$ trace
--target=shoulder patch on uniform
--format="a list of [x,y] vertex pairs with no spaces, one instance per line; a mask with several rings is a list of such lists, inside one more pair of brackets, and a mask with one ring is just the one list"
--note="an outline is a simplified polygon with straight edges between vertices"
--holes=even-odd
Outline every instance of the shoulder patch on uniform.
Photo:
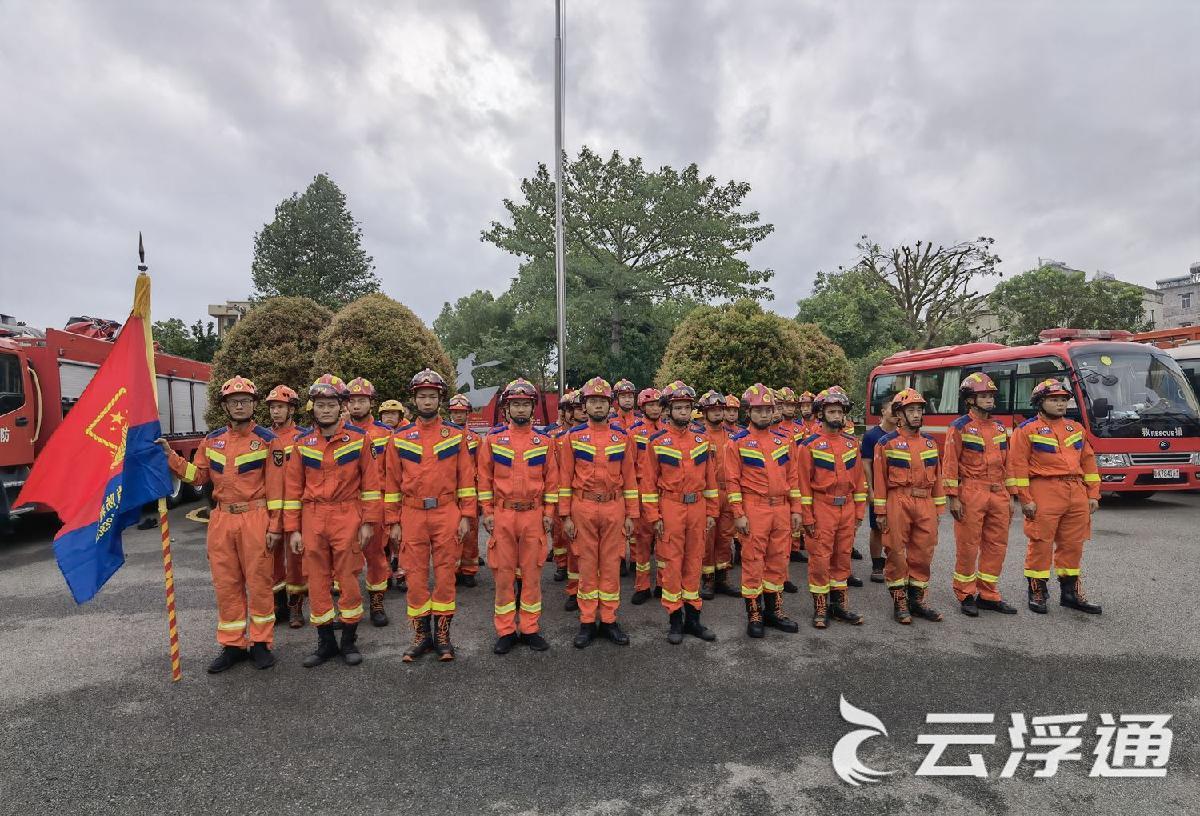
[[218,437],[222,435],[227,431],[227,427],[224,426],[212,431],[206,435],[206,438],[210,439]]
[[919,436],[924,439],[928,441],[936,443],[936,439],[931,435],[927,433],[923,432],[919,432]]
[[801,444],[806,446],[815,440],[819,438],[820,434],[811,434],[802,440],[801,439]]
[[898,431],[893,431],[885,434],[877,441],[876,445],[883,445],[898,437],[899,435]]
[[730,439],[736,440],[740,439],[749,435],[749,430],[743,429],[736,432],[730,436]]
[[1017,426],[1018,428],[1022,428],[1026,426],[1036,422],[1038,418],[1037,416],[1028,418]]
[[971,419],[970,414],[964,415],[955,420],[951,423],[951,427],[961,431],[966,425],[970,423]]
[[617,423],[611,423],[609,427],[611,431],[622,433],[620,434],[625,434],[625,428]]
[[295,429],[296,436],[300,436],[309,434],[312,430],[310,426],[297,426]]
[[252,432],[264,440],[270,442],[275,440],[277,436],[274,432],[260,425],[255,424],[252,429]]
[[345,429],[354,431],[362,434],[366,433],[364,429],[356,425],[345,423]]
[[651,435],[647,440],[651,441],[667,433],[667,429],[663,429],[656,432]]
[[588,427],[588,423],[584,422],[574,426],[569,429],[569,432],[573,432],[577,431],[584,430]]
[[395,432],[400,432],[409,430],[415,426],[415,422],[410,422],[395,429],[394,428]]

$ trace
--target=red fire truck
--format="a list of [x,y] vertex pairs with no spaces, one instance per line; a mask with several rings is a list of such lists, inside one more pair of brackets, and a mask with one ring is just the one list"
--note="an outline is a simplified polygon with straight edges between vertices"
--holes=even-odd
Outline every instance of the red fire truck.
[[[0,511],[0,530],[6,527],[13,516],[41,509],[32,505],[13,509],[12,503],[49,438],[70,411],[113,346],[111,340],[74,322],[67,331],[52,329],[43,331],[13,324],[0,324]],[[161,428],[173,448],[190,461],[207,429],[204,418],[207,402],[206,387],[211,375],[211,365],[157,352],[155,356]],[[175,481],[171,504],[197,497],[190,487]]]
[[1104,491],[1134,498],[1145,498],[1157,491],[1200,489],[1200,410],[1196,395],[1177,362],[1168,353],[1153,346],[1135,342],[1129,332],[1053,329],[1042,332],[1037,345],[1009,347],[993,343],[977,343],[896,353],[872,371],[868,384],[867,421],[877,424],[881,405],[904,386],[918,389],[927,400],[926,430],[938,437],[964,409],[958,396],[961,379],[978,370],[993,378],[999,389],[995,417],[1011,429],[1035,412],[1028,402],[1032,387],[1050,376],[1069,381],[1075,395],[1067,415],[1082,424],[1097,458]]

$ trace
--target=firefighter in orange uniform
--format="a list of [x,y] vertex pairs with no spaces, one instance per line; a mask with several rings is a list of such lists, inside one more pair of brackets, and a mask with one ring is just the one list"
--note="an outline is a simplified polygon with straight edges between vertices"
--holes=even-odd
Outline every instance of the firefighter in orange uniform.
[[822,430],[807,437],[797,447],[799,481],[807,545],[810,553],[808,565],[809,588],[814,604],[813,627],[826,629],[828,617],[855,625],[863,623],[863,617],[849,609],[848,599],[851,553],[856,533],[866,514],[867,484],[858,443],[854,436],[844,432],[845,418],[850,409],[850,399],[839,386],[820,391],[812,408]]
[[248,658],[261,670],[275,664],[271,649],[275,619],[272,586],[272,549],[282,545],[283,471],[285,456],[282,440],[252,420],[259,393],[252,381],[236,375],[221,386],[220,402],[230,424],[206,435],[190,463],[171,449],[164,437],[156,440],[167,454],[170,471],[188,484],[200,486],[212,481],[214,505],[207,530],[207,554],[216,596],[218,616],[217,639],[223,650],[210,664],[207,672],[217,674]]
[[715,527],[719,509],[719,496],[712,444],[702,426],[692,424],[691,417],[696,398],[694,389],[676,380],[663,390],[661,400],[668,414],[668,426],[650,436],[648,452],[642,457],[640,477],[643,518],[653,526],[660,562],[661,601],[668,614],[668,643],[679,645],[685,633],[706,641],[713,641],[717,637],[699,621],[702,604],[700,586],[707,533]]
[[612,387],[615,403],[608,418],[613,422],[620,425],[622,429],[628,431],[638,418],[636,410],[636,400],[638,391],[635,385],[629,380],[624,378],[617,381]]
[[703,563],[700,595],[703,600],[710,600],[718,593],[729,596],[741,597],[740,589],[728,582],[728,573],[732,568],[733,515],[729,503],[725,467],[726,444],[730,433],[724,421],[725,409],[724,397],[716,391],[709,390],[696,402],[702,413],[705,431],[710,443],[710,454],[715,460],[719,507],[717,524],[707,530],[705,554]]
[[[470,526],[467,534],[464,538],[455,580],[457,585],[473,588],[477,586],[477,576],[479,569],[479,519],[477,515],[469,519]],[[473,465],[477,465],[477,456],[480,444],[480,435],[467,427],[470,413],[474,409],[469,399],[465,394],[453,394],[447,402],[447,411],[451,422],[463,430]]]
[[[375,420],[372,414],[373,401],[378,393],[370,380],[357,376],[346,384],[348,395],[346,402],[352,424],[364,430],[372,447],[370,460],[376,465],[380,485],[383,481],[383,465],[392,430],[386,423]],[[366,574],[366,586],[369,602],[369,618],[372,625],[378,628],[389,624],[384,604],[384,598],[392,572],[389,561],[386,544],[387,540],[383,524],[376,524],[372,538],[363,551]]]
[[[307,589],[303,568],[303,557],[292,554],[289,547],[285,545],[274,548],[274,586],[276,602],[276,625],[281,620],[286,620],[290,628],[302,628],[304,624],[303,604]],[[307,433],[308,429],[294,423],[294,414],[299,405],[299,396],[287,385],[277,385],[268,395],[265,401],[272,421],[271,431],[279,437],[284,445],[285,456],[290,457],[294,451],[295,441],[299,434]],[[280,608],[281,594],[283,602],[282,612]]]
[[390,429],[394,429],[404,423],[406,412],[404,407],[400,401],[391,399],[382,402],[379,407],[379,413],[380,421]]
[[820,432],[820,423],[818,418],[814,415],[815,395],[811,392],[806,390],[797,396],[797,403],[799,412],[798,421],[806,436]]
[[619,423],[607,421],[614,391],[604,379],[595,376],[579,390],[588,419],[586,424],[574,427],[563,439],[560,478],[559,512],[563,517],[563,527],[579,565],[578,603],[581,625],[574,641],[575,648],[583,648],[591,644],[597,634],[596,617],[600,617],[598,632],[619,645],[629,645],[629,638],[615,619],[620,599],[619,564],[626,540],[633,533],[634,523],[640,512],[639,494],[634,465],[636,450],[633,440]]
[[[559,403],[559,423],[546,429],[546,433],[551,439],[551,454],[554,458],[557,466],[560,454],[561,440],[574,424],[573,391],[566,391]],[[568,559],[568,543],[561,529],[561,518],[556,512],[552,518],[552,528],[551,532],[552,546],[551,552],[555,567],[553,579],[556,583],[569,579]],[[574,598],[574,591],[568,593],[568,600]],[[578,608],[569,606],[569,612]],[[573,579],[577,586],[577,576]]]
[[940,621],[943,615],[926,604],[931,562],[938,537],[938,517],[946,505],[937,446],[932,437],[921,432],[926,401],[920,393],[910,387],[893,396],[892,405],[898,423],[897,430],[879,439],[874,456],[873,501],[878,523],[883,533],[886,562],[884,573],[886,582],[893,599],[895,620],[903,624],[911,624],[913,613],[930,621]]
[[736,433],[741,427],[739,424],[739,416],[741,404],[739,399],[736,395],[730,394],[725,397],[725,414],[724,419],[726,426],[727,433]]
[[1008,438],[1005,427],[991,417],[998,390],[991,378],[979,371],[965,378],[960,385],[960,394],[968,408],[968,413],[952,422],[947,431],[943,448],[943,483],[948,499],[948,507],[955,521],[956,563],[953,579],[953,589],[963,614],[977,618],[980,609],[1015,615],[1016,610],[1001,598],[998,583],[1006,552],[1011,515],[1009,493],[1015,493],[1015,483],[1006,473]]
[[[635,570],[634,592],[630,600],[633,605],[641,605],[652,597],[652,586],[657,592],[659,582],[652,579],[652,553],[655,537],[643,506],[641,515],[635,522],[632,553]],[[666,426],[662,416],[664,408],[660,403],[661,392],[654,388],[645,388],[638,394],[637,405],[642,414],[628,429],[634,440],[637,451],[635,466],[640,481],[640,472],[648,450],[648,439]],[[661,570],[661,558],[656,559]]]
[[[493,649],[496,654],[506,654],[520,641],[536,651],[544,651],[550,647],[540,632],[539,622],[542,609],[541,570],[544,559],[546,535],[550,532],[558,501],[557,458],[552,451],[553,440],[530,425],[537,394],[536,387],[519,377],[507,385],[500,398],[507,409],[510,422],[491,431],[482,439],[478,459],[479,502],[483,511],[482,524],[491,537],[488,542],[488,562],[495,580],[494,624],[499,637]],[[515,597],[514,587],[518,570],[522,576],[520,598]]]
[[[414,633],[412,644],[402,657],[406,663],[434,649],[442,662],[456,657],[450,637],[451,622],[456,610],[455,570],[477,509],[474,463],[462,427],[442,420],[438,411],[448,388],[442,376],[426,368],[411,379],[417,417],[415,422],[395,430],[385,461],[385,511],[391,540],[400,545],[401,563],[408,577],[407,611]],[[428,587],[431,559],[435,585],[431,596]]]
[[765,635],[764,625],[791,633],[798,632],[798,624],[783,613],[782,591],[786,578],[790,537],[802,524],[800,493],[795,459],[791,454],[793,443],[789,435],[776,433],[771,427],[775,404],[771,390],[757,382],[743,394],[742,400],[750,419],[749,427],[729,436],[724,462],[730,502],[741,544],[741,591],[746,605],[749,637],[759,638]]
[[[340,653],[346,665],[359,665],[363,658],[357,647],[357,626],[364,613],[359,578],[363,565],[363,554],[382,519],[382,498],[376,452],[365,430],[341,419],[348,393],[346,384],[336,376],[324,374],[308,389],[313,406],[314,428],[298,438],[293,456],[287,461],[284,501],[284,524],[293,554],[303,554],[305,573],[309,579],[310,622],[317,627],[318,647],[304,662],[304,667],[315,667]],[[340,592],[337,607],[343,629],[340,647],[335,634],[335,615],[331,587],[336,579]]]
[[1040,614],[1047,613],[1047,586],[1052,566],[1060,583],[1060,605],[1090,614],[1100,614],[1103,607],[1087,600],[1082,588],[1081,563],[1084,543],[1091,535],[1091,515],[1099,508],[1100,480],[1095,456],[1085,436],[1081,423],[1066,417],[1072,394],[1064,383],[1050,378],[1034,387],[1029,401],[1039,413],[1022,423],[1012,434],[1007,470],[1014,483],[1025,519],[1024,530],[1028,540],[1024,574],[1028,581],[1028,603],[1031,610]]

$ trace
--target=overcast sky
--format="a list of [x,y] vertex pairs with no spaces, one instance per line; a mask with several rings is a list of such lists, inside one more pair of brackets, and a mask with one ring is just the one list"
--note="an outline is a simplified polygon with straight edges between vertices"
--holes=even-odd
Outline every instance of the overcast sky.
[[[279,202],[324,170],[345,190],[387,292],[431,322],[444,303],[479,288],[505,290],[516,260],[479,241],[479,231],[502,214],[501,200],[553,153],[553,0],[386,2],[79,2],[0,0],[0,310],[39,326],[58,326],[76,312],[120,318],[129,310],[138,229],[143,230],[155,285],[154,317],[204,318],[208,305],[248,295],[252,240]],[[1185,272],[1200,256],[1200,2],[812,2],[567,0],[567,145],[642,156],[648,166],[698,164],[704,172],[751,183],[750,204],[777,228],[749,260],[775,270],[773,309],[790,316],[817,272],[847,262],[864,231],[885,244],[925,239],[949,243],[983,234],[994,235],[1005,273],[1019,273],[1046,256],[1143,284]]]

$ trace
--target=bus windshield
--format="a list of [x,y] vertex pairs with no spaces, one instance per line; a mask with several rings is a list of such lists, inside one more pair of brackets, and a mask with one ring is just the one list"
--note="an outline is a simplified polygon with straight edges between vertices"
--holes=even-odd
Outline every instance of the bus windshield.
[[1165,353],[1146,347],[1125,349],[1082,349],[1071,354],[1085,397],[1087,414],[1093,433],[1100,437],[1200,437],[1200,412],[1195,395],[1177,363]]

